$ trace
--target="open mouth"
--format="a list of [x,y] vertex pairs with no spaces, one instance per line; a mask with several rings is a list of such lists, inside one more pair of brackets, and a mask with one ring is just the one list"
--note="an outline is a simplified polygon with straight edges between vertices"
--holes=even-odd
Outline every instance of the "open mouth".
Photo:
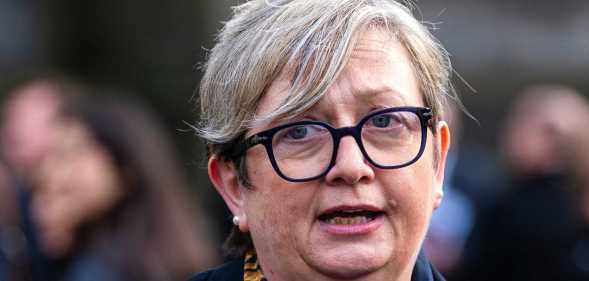
[[328,212],[321,215],[317,218],[321,221],[328,224],[339,225],[347,225],[364,224],[372,221],[379,216],[384,213],[379,211],[361,210],[338,210],[336,211]]

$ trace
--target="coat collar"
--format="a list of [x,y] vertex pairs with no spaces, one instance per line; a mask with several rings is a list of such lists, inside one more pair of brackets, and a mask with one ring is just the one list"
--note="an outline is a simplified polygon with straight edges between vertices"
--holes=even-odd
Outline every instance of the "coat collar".
[[433,266],[427,259],[424,254],[422,249],[419,254],[413,271],[411,281],[446,281],[443,277]]

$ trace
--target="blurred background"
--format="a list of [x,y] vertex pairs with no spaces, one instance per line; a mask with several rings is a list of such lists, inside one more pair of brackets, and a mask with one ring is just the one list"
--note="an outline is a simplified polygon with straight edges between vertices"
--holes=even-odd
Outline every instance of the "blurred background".
[[[531,161],[561,163],[566,169],[546,173],[566,177],[564,192],[577,199],[586,179],[578,180],[589,166],[578,167],[587,154],[582,154],[587,137],[575,133],[588,129],[584,106],[589,90],[589,0],[522,0],[500,1],[470,0],[418,0],[416,16],[427,23],[450,54],[455,71],[455,85],[466,107],[478,121],[469,118],[455,110],[452,118],[456,131],[454,142],[459,143],[448,186],[456,186],[455,196],[449,188],[447,194],[449,209],[440,213],[432,225],[430,252],[443,271],[458,280],[480,269],[485,250],[495,254],[499,250],[480,249],[481,241],[488,241],[488,229],[506,228],[496,221],[488,222],[486,213],[512,209],[496,202],[512,202],[514,206],[535,196],[513,194],[513,186],[528,185],[529,173],[519,172],[516,161],[505,155],[516,155],[509,143],[509,133],[520,118],[518,112],[533,118],[542,108],[559,106],[558,110],[546,110],[546,125],[568,114],[577,127],[562,130],[556,125],[543,135],[523,134],[531,138],[545,139],[563,134],[549,146],[559,151],[564,147],[575,149],[558,160],[542,158]],[[199,1],[194,0],[142,1],[0,0],[0,98],[4,123],[9,106],[6,101],[22,83],[41,73],[56,73],[93,88],[79,91],[97,93],[93,96],[127,97],[150,113],[165,137],[187,183],[181,192],[191,206],[212,214],[214,223],[206,227],[215,251],[228,230],[230,217],[207,179],[202,142],[191,132],[189,124],[198,119],[193,100],[201,75],[198,67],[205,60],[206,50],[212,47],[216,33],[230,16],[230,7],[241,2],[236,0]],[[565,263],[577,264],[567,273],[584,268],[589,273],[589,262],[577,262],[589,256],[589,240],[575,236],[566,244]],[[572,102],[556,102],[525,109],[516,106],[518,98],[532,92],[562,95]],[[14,263],[16,244],[23,240],[11,231],[3,231],[4,251],[0,251],[0,281],[7,271],[3,265]],[[0,167],[0,188],[15,168],[3,155]],[[513,219],[511,225],[520,226],[531,219],[524,217],[514,219],[512,212],[504,212],[506,218],[501,223]],[[35,201],[17,192],[14,198],[26,206]],[[216,252],[210,261],[194,261],[195,270],[219,258]],[[543,212],[554,212],[549,206],[531,202]],[[85,119],[78,114],[69,114],[66,119]],[[531,206],[522,212],[539,214]],[[464,256],[471,256],[472,264],[464,264]],[[81,104],[103,104],[90,99]],[[543,154],[561,154],[544,149]],[[459,253],[451,254],[451,248],[460,249]],[[46,254],[42,251],[37,256],[42,259]],[[85,127],[92,132],[92,122]],[[497,260],[507,263],[499,254]],[[536,142],[526,147],[539,147]],[[580,109],[569,110],[579,104]],[[61,269],[65,262],[60,258]],[[31,220],[41,220],[33,215]],[[549,280],[574,280],[558,278]],[[528,88],[540,84],[540,88]],[[526,123],[525,128],[534,127]],[[537,229],[536,225],[526,227]]]

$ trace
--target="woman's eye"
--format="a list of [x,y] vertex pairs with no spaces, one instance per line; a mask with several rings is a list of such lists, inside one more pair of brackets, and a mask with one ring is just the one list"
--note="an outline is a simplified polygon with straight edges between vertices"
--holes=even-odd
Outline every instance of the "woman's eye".
[[307,136],[308,130],[306,126],[295,126],[297,127],[290,128],[287,133],[287,136],[290,138],[297,140],[305,138]]
[[384,128],[389,126],[391,122],[391,117],[388,115],[381,115],[373,117],[371,121],[374,126],[380,128]]

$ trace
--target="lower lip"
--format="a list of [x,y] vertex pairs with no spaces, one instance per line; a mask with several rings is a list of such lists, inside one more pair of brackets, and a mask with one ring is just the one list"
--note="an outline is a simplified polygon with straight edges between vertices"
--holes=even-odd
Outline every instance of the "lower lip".
[[372,220],[368,222],[360,224],[341,225],[337,224],[330,224],[323,221],[319,223],[321,229],[326,232],[333,235],[361,235],[368,234],[376,230],[383,224],[384,220],[384,215],[378,215]]

